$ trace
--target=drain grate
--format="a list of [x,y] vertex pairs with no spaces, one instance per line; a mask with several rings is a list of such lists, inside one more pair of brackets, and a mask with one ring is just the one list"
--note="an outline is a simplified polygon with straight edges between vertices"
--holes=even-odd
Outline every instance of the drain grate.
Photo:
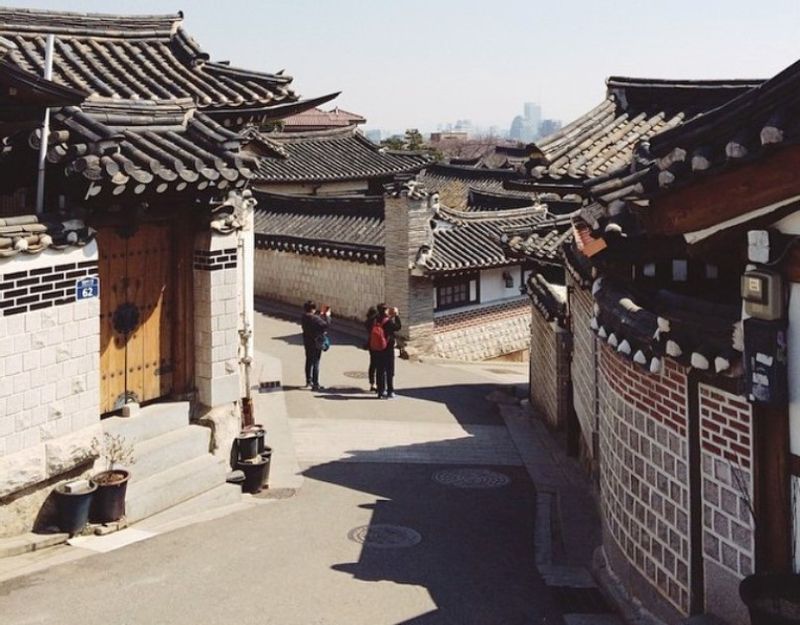
[[357,527],[349,531],[347,537],[352,541],[370,547],[386,549],[411,547],[420,543],[422,538],[418,532],[408,527],[386,524],[374,524]]
[[510,482],[510,478],[504,474],[486,469],[449,469],[436,472],[433,476],[434,481],[444,485],[467,489],[477,489],[498,488],[506,485]]
[[368,379],[368,373],[365,371],[344,371],[344,376],[349,378],[356,379]]
[[601,592],[595,587],[588,588],[584,587],[550,586],[547,588],[552,592],[556,602],[562,613],[597,614],[606,614],[613,613]]

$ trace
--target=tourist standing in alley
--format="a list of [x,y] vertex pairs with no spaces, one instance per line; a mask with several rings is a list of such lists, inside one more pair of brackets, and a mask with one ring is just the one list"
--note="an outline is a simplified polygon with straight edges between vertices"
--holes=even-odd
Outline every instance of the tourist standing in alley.
[[378,314],[373,323],[370,333],[370,350],[376,352],[377,360],[377,397],[391,399],[395,397],[393,381],[394,375],[394,352],[396,340],[394,335],[402,328],[397,307],[388,307],[383,303],[377,306]]
[[376,392],[376,377],[378,356],[378,352],[372,349],[370,345],[370,333],[378,314],[377,308],[373,306],[368,309],[365,322],[365,326],[367,334],[366,347],[369,354],[368,376],[370,387],[370,392]]
[[319,381],[319,370],[322,351],[327,350],[327,331],[330,326],[330,319],[331,313],[330,308],[326,306],[322,311],[318,313],[316,304],[312,301],[307,301],[304,305],[304,311],[301,321],[304,348],[305,352],[305,371],[306,387],[310,387],[315,391],[322,390]]

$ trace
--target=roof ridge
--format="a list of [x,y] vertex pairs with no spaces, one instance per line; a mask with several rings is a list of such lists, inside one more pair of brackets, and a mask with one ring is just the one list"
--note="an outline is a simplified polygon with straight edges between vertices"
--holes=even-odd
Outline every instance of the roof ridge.
[[133,34],[130,30],[137,27],[150,37],[159,34],[171,34],[184,19],[183,11],[171,14],[120,15],[122,14],[60,11],[7,7],[0,7],[0,30],[8,30],[50,33],[57,34],[98,34],[111,37],[115,35],[129,39]]

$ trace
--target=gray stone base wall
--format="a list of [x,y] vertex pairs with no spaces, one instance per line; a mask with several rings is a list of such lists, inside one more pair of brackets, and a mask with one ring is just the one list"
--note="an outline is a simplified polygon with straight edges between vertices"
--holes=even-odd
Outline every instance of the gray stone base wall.
[[596,467],[597,460],[595,456],[595,440],[597,433],[597,417],[598,411],[596,349],[596,339],[589,325],[593,314],[593,301],[590,291],[581,289],[567,273],[567,285],[573,287],[568,290],[569,296],[569,304],[572,320],[573,346],[571,373],[574,407],[580,426],[583,443],[581,447],[582,452],[588,455],[587,460]]
[[558,429],[565,427],[569,413],[571,399],[569,391],[569,362],[571,347],[571,336],[568,331],[560,327],[554,322],[548,322],[534,307],[532,315],[529,376],[531,405],[539,412],[551,428]]
[[[618,356],[614,350],[602,344],[599,351],[599,377],[600,415],[599,444],[601,459],[600,499],[603,518],[608,538],[623,555],[628,565],[639,573],[661,599],[682,614],[689,614],[690,568],[688,442],[686,429],[678,423],[686,417],[687,380],[686,370],[667,359],[662,373],[654,375],[643,372],[630,362]],[[663,387],[667,392],[656,392]]]
[[437,357],[461,360],[481,361],[530,348],[530,302],[526,297],[515,300],[446,315],[437,315],[434,320],[434,353]]
[[367,309],[385,300],[383,266],[271,250],[257,249],[255,253],[255,296],[299,306],[309,299],[314,300],[320,305],[329,304],[337,316],[357,320],[364,319]]

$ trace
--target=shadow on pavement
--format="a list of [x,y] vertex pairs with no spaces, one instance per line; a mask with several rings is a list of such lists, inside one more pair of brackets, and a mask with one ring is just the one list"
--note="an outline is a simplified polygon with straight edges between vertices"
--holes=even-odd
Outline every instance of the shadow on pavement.
[[[386,525],[410,528],[422,537],[418,544],[400,548],[385,548],[363,545],[357,561],[337,564],[332,569],[364,582],[391,582],[425,588],[436,606],[435,610],[401,621],[397,625],[524,625],[563,623],[543,582],[536,571],[534,549],[535,492],[525,470],[520,467],[491,467],[493,471],[511,478],[509,483],[501,487],[465,489],[441,484],[433,479],[436,473],[454,465],[385,463],[373,462],[369,452],[362,455],[356,452],[353,463],[332,462],[316,466],[304,472],[306,477],[343,486],[378,497],[372,508],[370,527]],[[426,445],[403,446],[402,453],[414,453],[414,447],[430,447]],[[444,449],[449,441],[441,441],[435,444]]]

